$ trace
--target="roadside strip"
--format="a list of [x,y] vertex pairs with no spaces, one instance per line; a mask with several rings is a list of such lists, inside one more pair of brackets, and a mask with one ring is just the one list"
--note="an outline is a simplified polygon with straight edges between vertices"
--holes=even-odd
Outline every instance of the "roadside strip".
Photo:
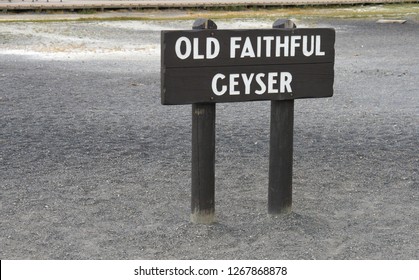
[[98,11],[126,9],[130,10],[137,9],[150,9],[191,8],[241,7],[270,7],[293,6],[328,5],[344,5],[367,4],[402,3],[418,3],[418,0],[289,0],[267,1],[239,0],[213,1],[193,1],[189,0],[169,1],[152,1],[144,0],[110,1],[100,0],[94,1],[61,0],[54,0],[33,2],[30,0],[22,1],[14,0],[8,1],[2,0],[0,3],[0,11],[6,12],[11,11],[35,11],[58,10],[78,11],[81,10],[100,10]]

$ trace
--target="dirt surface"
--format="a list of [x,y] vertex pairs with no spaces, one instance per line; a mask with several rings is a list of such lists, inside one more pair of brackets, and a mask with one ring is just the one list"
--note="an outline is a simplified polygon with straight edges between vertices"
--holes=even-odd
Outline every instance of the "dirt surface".
[[[419,228],[418,179],[419,23],[410,19],[404,24],[378,24],[373,20],[317,20],[297,21],[299,27],[335,27],[337,32],[335,94],[331,99],[296,100],[295,109],[293,214],[275,218],[267,215],[267,203],[270,102],[254,102],[217,105],[216,192],[217,224],[203,225],[190,223],[191,106],[160,106],[160,29],[191,29],[192,21],[150,21],[47,23],[0,23],[0,259],[419,259]],[[270,21],[234,20],[217,21],[219,28],[270,28]]]

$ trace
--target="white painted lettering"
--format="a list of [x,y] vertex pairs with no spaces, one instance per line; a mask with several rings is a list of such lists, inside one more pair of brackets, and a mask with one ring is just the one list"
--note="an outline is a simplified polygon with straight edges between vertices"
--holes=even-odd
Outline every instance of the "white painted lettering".
[[217,85],[218,80],[222,79],[221,80],[225,79],[225,75],[219,73],[215,75],[214,76],[212,80],[212,90],[215,95],[220,96],[221,96],[227,92],[227,87],[226,85],[222,85],[221,90],[218,90]]
[[220,45],[219,41],[215,38],[211,37],[208,37],[206,43],[206,58],[209,59],[213,59],[215,58],[219,55],[220,51]]
[[277,84],[277,80],[278,74],[277,72],[269,72],[268,75],[268,93],[278,93],[278,89],[273,87],[273,86]]
[[240,76],[239,74],[230,74],[229,81],[229,94],[232,95],[239,95],[240,93],[240,91],[235,90],[235,87],[239,84],[237,80]]
[[321,46],[321,37],[320,35],[316,35],[316,56],[325,56],[325,52],[320,50]]
[[231,96],[248,95],[252,94],[261,95],[266,94],[291,93],[292,89],[291,85],[292,81],[292,75],[288,72],[270,72],[266,73],[232,73],[227,76],[218,72],[213,78],[211,86],[214,94],[221,97],[227,93]]
[[288,57],[303,56],[307,57],[314,56],[325,56],[325,52],[321,48],[321,35],[287,35],[283,36],[268,36],[246,37],[230,37],[230,58],[237,58],[238,56],[241,58],[258,58],[263,57],[267,58],[274,57]]
[[302,41],[302,48],[304,56],[309,57],[307,56],[311,56],[314,52],[314,43],[315,39],[314,35],[311,36],[310,45],[310,50],[308,50],[308,36],[303,36]]
[[283,38],[283,42],[281,44],[281,37],[282,36],[276,36],[276,42],[275,55],[276,57],[280,57],[281,55],[281,49],[283,49],[283,55],[284,57],[288,57],[289,55],[289,36],[286,36],[282,37]]
[[271,57],[271,51],[272,47],[271,49],[272,42],[274,39],[274,37],[272,36],[264,36],[263,38],[266,44],[266,57]]
[[243,74],[241,75],[245,86],[245,94],[250,94],[251,84],[252,81],[254,76],[254,73],[250,73],[248,78],[247,74]]
[[291,87],[292,77],[291,73],[287,72],[281,72],[280,75],[280,93],[284,93],[287,92],[291,93],[292,91]]
[[291,51],[290,52],[290,56],[295,56],[295,51],[297,47],[300,47],[300,43],[296,41],[298,40],[301,40],[301,36],[297,35],[293,36],[291,36],[291,42],[290,47]]
[[236,49],[239,49],[240,47],[241,46],[237,43],[243,38],[239,37],[231,37],[230,40],[230,58],[235,58],[236,56]]
[[[178,38],[175,44],[175,52],[178,58],[183,60],[189,57],[191,53],[192,47],[190,40],[186,37],[181,37],[179,38]],[[182,52],[182,42],[184,46],[184,52]]]
[[203,54],[199,54],[199,38],[193,38],[193,59],[203,59],[205,58]]
[[250,57],[254,58],[255,57],[255,53],[254,51],[249,37],[246,37],[240,57],[243,58],[247,56]]
[[264,82],[262,80],[263,77],[265,77],[265,74],[264,73],[260,73],[256,75],[256,81],[258,84],[260,88],[260,89],[255,91],[256,94],[261,95],[266,92],[266,86]]
[[261,57],[261,41],[262,39],[259,35],[257,38],[257,57]]

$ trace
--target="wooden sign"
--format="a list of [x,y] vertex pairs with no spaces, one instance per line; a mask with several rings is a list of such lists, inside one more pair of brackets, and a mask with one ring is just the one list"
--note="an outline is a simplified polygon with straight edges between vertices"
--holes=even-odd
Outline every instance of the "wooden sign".
[[235,102],[263,100],[288,100],[302,98],[310,98],[329,97],[333,95],[334,70],[334,53],[335,33],[334,29],[322,28],[312,29],[302,28],[290,29],[234,30],[204,30],[162,31],[161,98],[162,104],[167,105],[202,103]]
[[217,102],[233,102],[263,100],[271,100],[268,205],[268,213],[274,215],[287,214],[291,212],[292,200],[292,183],[294,100],[298,98],[308,98],[329,97],[333,95],[334,69],[334,55],[335,29],[297,29],[292,21],[280,18],[274,22],[273,29],[253,30],[218,30],[215,23],[208,19],[197,19],[194,23],[191,31],[162,31],[161,99],[162,105],[192,104],[192,120],[191,221],[198,223],[213,223],[215,219],[215,117]]

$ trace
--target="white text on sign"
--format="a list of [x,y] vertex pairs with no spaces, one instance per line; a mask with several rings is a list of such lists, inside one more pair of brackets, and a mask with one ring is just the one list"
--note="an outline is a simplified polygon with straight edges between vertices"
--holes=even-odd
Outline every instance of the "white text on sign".
[[[229,57],[233,59],[258,58],[264,57],[269,58],[292,57],[298,55],[302,55],[306,57],[315,56],[324,56],[325,52],[322,49],[320,35],[287,35],[285,36],[257,36],[255,40],[251,40],[250,37],[231,37],[229,41]],[[211,90],[217,97],[226,94],[233,96],[243,94],[247,95],[252,94],[261,95],[266,93],[270,94],[283,93],[291,93],[292,74],[288,72],[270,72],[268,73],[234,73],[226,75],[218,73],[213,76],[211,84]],[[220,42],[214,37],[207,37],[203,40],[198,38],[190,38],[183,36],[178,38],[175,44],[175,52],[177,57],[182,60],[188,59],[199,60],[208,59],[208,60],[217,58],[220,53]],[[244,92],[240,92],[237,88],[243,88],[242,84],[244,87]]]
[[240,91],[236,88],[242,83],[244,86],[244,94],[249,95],[251,92],[252,83],[256,83],[258,87],[254,92],[255,94],[260,95],[266,93],[270,94],[275,93],[279,93],[292,92],[291,86],[292,76],[290,72],[270,72],[268,73],[252,73],[248,74],[244,73],[240,74],[229,74],[227,78],[224,74],[218,73],[213,77],[211,85],[213,93],[218,96],[221,96],[228,92],[229,95],[240,95]]
[[[256,42],[251,41],[250,37],[231,37],[229,49],[230,58],[235,58],[288,57],[293,57],[301,53],[304,57],[317,56],[324,56],[325,52],[321,48],[321,35],[289,35],[287,36],[256,36]],[[216,38],[212,37],[205,38],[205,42],[200,42],[199,38],[188,38],[184,36],[177,39],[175,46],[175,52],[178,58],[182,60],[190,58],[196,60],[217,58],[220,52],[220,43]]]

